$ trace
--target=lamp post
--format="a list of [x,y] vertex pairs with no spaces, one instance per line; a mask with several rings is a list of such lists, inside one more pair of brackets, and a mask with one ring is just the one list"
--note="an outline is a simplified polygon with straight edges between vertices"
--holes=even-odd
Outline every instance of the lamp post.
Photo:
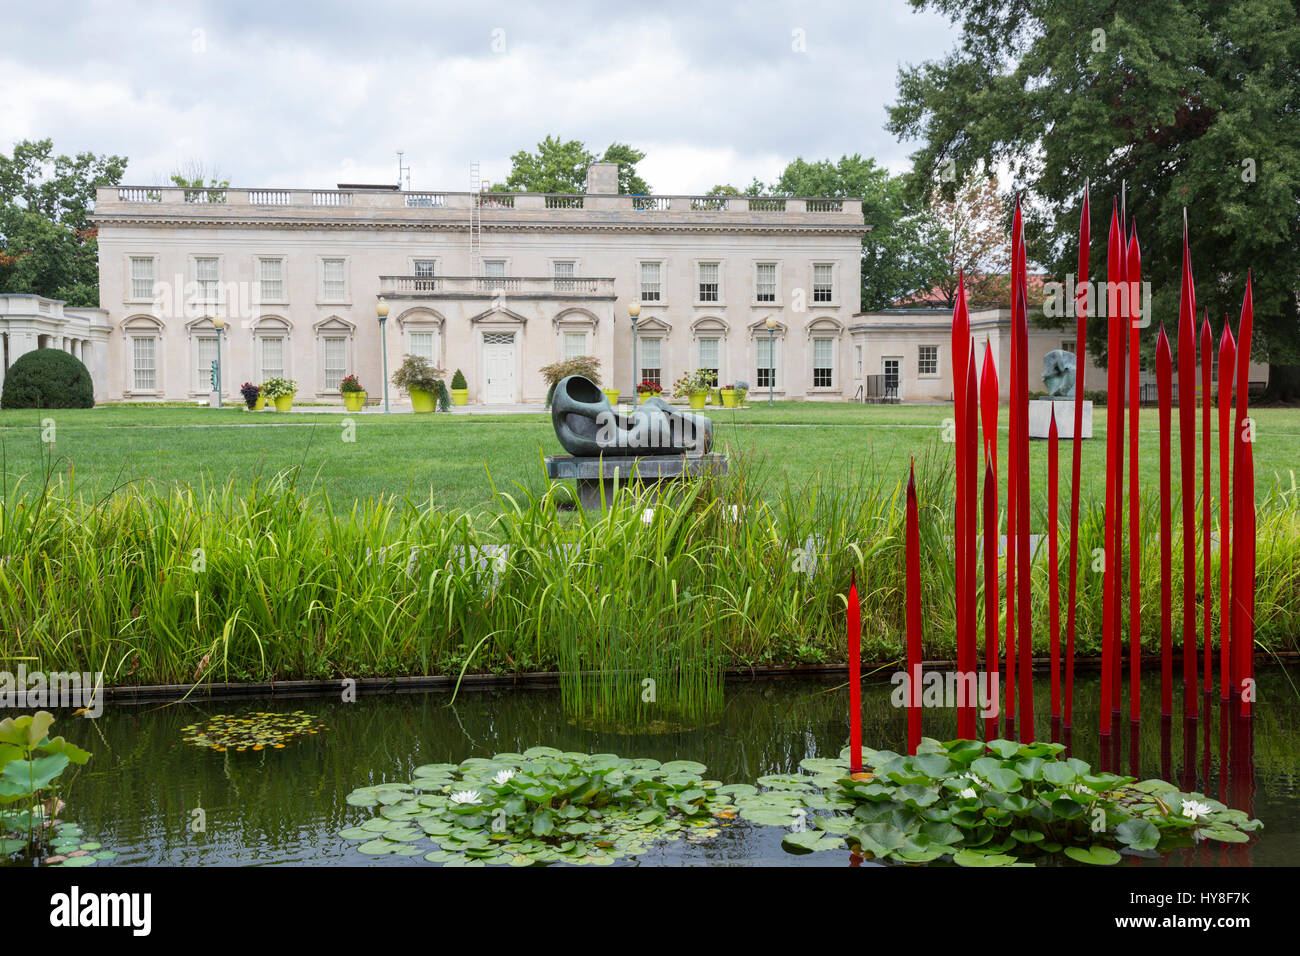
[[634,410],[638,404],[638,398],[639,382],[636,377],[639,373],[637,354],[637,323],[640,312],[640,303],[635,301],[628,304],[628,313],[631,319],[633,344],[633,386],[632,393]]
[[769,315],[765,321],[765,324],[769,332],[769,365],[768,369],[769,377],[769,407],[773,406],[774,383],[776,366],[774,354],[774,331],[778,323],[774,316]]
[[217,396],[217,405],[219,409],[223,407],[222,396],[221,351],[222,332],[226,324],[226,320],[220,317],[212,318],[212,324],[216,332],[217,353],[214,368],[213,382]]
[[376,310],[381,332],[381,342],[382,364],[384,395],[384,411],[387,415],[390,411],[389,405],[388,386],[386,336],[386,322],[389,312],[389,307],[384,297],[380,296],[377,301]]

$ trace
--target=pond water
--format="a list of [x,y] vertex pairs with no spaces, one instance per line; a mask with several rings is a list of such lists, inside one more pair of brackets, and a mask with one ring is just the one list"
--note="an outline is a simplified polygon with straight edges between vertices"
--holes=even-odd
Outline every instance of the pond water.
[[[87,837],[118,853],[115,863],[199,866],[268,864],[397,866],[431,866],[418,857],[367,857],[336,834],[369,818],[373,811],[344,802],[354,788],[387,781],[409,781],[415,766],[546,745],[568,750],[704,762],[710,778],[741,784],[766,774],[795,771],[804,756],[835,756],[847,743],[847,689],[842,681],[785,680],[729,683],[724,709],[710,726],[661,734],[623,734],[584,729],[566,719],[557,690],[463,691],[452,707],[446,694],[374,695],[350,704],[321,697],[170,704],[112,705],[94,722],[61,716],[54,729],[94,754],[69,787],[63,818],[81,825]],[[1165,776],[1184,790],[1198,790],[1255,815],[1265,824],[1246,845],[1207,843],[1154,860],[1125,859],[1136,865],[1285,865],[1300,861],[1300,697],[1281,668],[1259,669],[1259,702],[1250,732],[1235,732],[1214,701],[1207,720],[1186,725],[1180,715],[1162,735],[1157,673],[1143,682],[1144,721],[1131,742],[1127,715],[1120,721],[1115,770],[1143,777]],[[710,842],[694,845],[681,840],[622,863],[626,865],[846,865],[852,861],[848,851],[794,856],[781,848],[782,829],[736,822]],[[323,726],[318,733],[290,740],[282,749],[216,752],[186,743],[184,729],[217,714],[240,715],[259,711],[312,713]],[[902,751],[905,744],[905,714],[889,704],[889,684],[867,684],[863,694],[865,744]],[[1076,683],[1076,729],[1069,743],[1072,754],[1099,766],[1095,676]],[[925,734],[943,739],[955,736],[955,715],[949,712],[926,712]],[[1035,698],[1040,740],[1048,737],[1048,687],[1040,680]],[[191,832],[198,809],[206,816],[204,833]]]

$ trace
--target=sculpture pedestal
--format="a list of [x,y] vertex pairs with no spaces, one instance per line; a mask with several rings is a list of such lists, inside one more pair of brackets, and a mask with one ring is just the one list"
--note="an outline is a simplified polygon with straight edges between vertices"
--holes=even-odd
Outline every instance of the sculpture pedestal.
[[[1060,399],[1056,400],[1034,400],[1029,402],[1029,438],[1047,439],[1049,435],[1052,410],[1054,405],[1058,438],[1063,439],[1073,439],[1074,399]],[[1082,439],[1092,439],[1093,402],[1086,400],[1082,404]]]
[[568,454],[545,457],[545,468],[548,479],[571,479],[576,482],[579,501],[584,510],[601,509],[602,492],[607,503],[613,500],[616,488],[634,484],[641,488],[649,488],[662,495],[665,483],[708,474],[724,475],[728,472],[726,455],[708,454],[696,457],[662,455],[637,457],[627,456],[577,457]]

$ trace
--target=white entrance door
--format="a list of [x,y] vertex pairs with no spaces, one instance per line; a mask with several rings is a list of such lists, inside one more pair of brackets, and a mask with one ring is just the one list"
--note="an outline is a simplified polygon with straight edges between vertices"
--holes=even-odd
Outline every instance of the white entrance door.
[[485,402],[489,404],[513,404],[516,400],[515,367],[515,337],[513,333],[485,333],[484,338],[484,366],[486,382],[485,395]]

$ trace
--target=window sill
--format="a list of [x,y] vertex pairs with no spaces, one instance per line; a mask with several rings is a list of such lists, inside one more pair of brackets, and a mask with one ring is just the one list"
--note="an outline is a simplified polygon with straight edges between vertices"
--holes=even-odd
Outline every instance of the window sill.
[[352,304],[351,300],[336,300],[318,299],[315,305],[322,306],[345,307],[351,307]]
[[755,300],[751,302],[751,308],[765,308],[780,309],[784,307],[783,303],[779,301],[761,301]]

